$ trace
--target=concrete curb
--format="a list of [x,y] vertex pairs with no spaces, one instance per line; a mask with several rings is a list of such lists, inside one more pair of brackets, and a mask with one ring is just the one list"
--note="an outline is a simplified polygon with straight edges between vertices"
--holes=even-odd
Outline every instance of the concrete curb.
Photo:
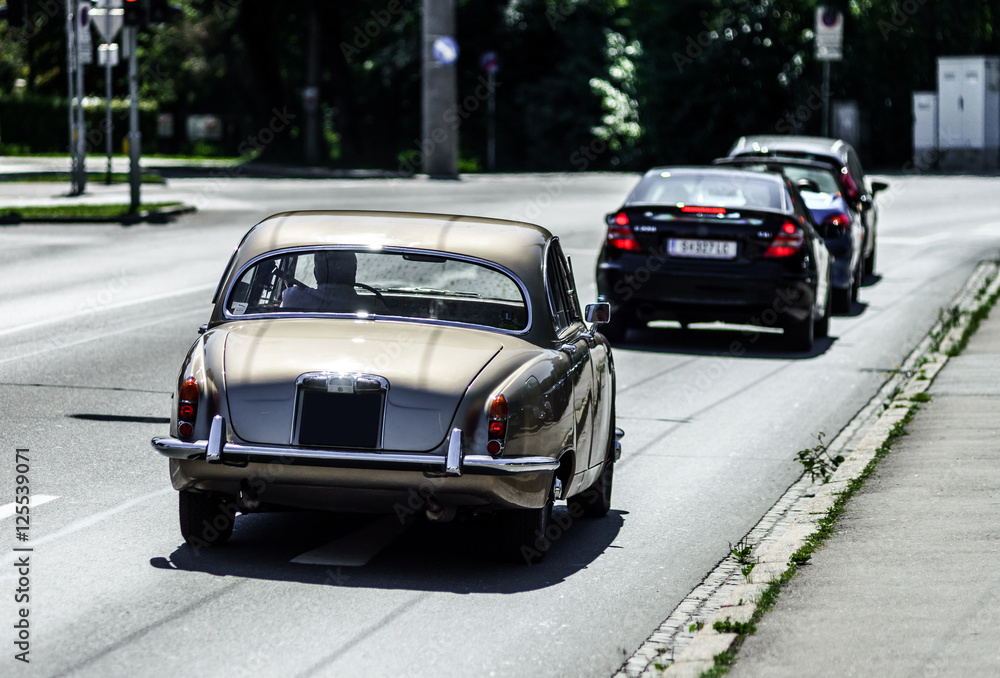
[[[970,321],[972,313],[984,306],[1000,291],[1000,277],[996,262],[983,262],[974,272],[945,314],[905,361],[904,368],[909,365],[908,376],[883,405],[883,411],[870,425],[858,444],[852,449],[826,483],[818,486],[813,496],[775,539],[759,543],[753,552],[757,563],[746,580],[727,588],[719,587],[729,594],[719,609],[711,615],[685,648],[663,671],[658,668],[653,674],[668,678],[694,678],[714,668],[714,656],[729,652],[740,639],[740,634],[716,631],[713,626],[716,622],[745,623],[751,620],[757,609],[761,593],[793,567],[791,556],[801,549],[819,530],[819,524],[851,482],[860,477],[896,430],[918,404],[914,399],[927,390],[948,359],[948,352],[959,343]],[[738,564],[731,555],[719,567],[729,566],[730,577],[743,578]]]
[[197,208],[192,205],[183,204],[152,210],[147,210],[132,214],[113,216],[96,216],[60,217],[56,216],[42,217],[24,217],[17,213],[0,217],[0,226],[8,226],[24,224],[104,224],[113,223],[125,225],[131,225],[139,223],[165,223],[180,215],[197,212]]

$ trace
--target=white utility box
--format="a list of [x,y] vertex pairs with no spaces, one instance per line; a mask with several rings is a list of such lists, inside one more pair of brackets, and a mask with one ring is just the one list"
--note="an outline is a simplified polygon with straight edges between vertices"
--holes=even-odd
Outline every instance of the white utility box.
[[938,144],[938,98],[936,92],[913,92],[913,165],[919,171],[925,171],[932,168],[937,164]]
[[941,168],[966,170],[995,169],[1000,165],[1000,57],[994,56],[938,57],[938,144]]

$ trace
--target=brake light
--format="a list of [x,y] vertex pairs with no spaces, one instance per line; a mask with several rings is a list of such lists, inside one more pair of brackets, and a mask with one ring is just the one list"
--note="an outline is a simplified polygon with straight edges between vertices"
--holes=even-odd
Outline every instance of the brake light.
[[189,377],[182,385],[179,394],[178,417],[178,435],[182,438],[189,439],[193,436],[199,396],[199,388],[197,382],[193,377]]
[[722,207],[687,206],[681,206],[681,211],[684,213],[709,214],[726,214],[726,208]]
[[790,256],[798,252],[804,242],[804,233],[796,224],[790,221],[786,221],[781,227],[763,256],[769,258],[778,258]]
[[849,172],[847,167],[842,167],[841,171],[846,194],[848,199],[854,201],[859,197],[859,192],[858,187]]
[[487,450],[492,457],[497,457],[502,453],[506,436],[509,410],[508,403],[504,395],[501,394],[494,398],[490,406],[489,417]]
[[609,227],[607,237],[608,246],[619,250],[636,252],[641,250],[641,247],[635,238],[629,223],[628,215],[623,211],[616,214],[613,218],[609,218],[608,223]]
[[848,233],[851,222],[850,216],[844,213],[834,213],[827,216],[823,221],[823,225],[836,228],[841,236]]

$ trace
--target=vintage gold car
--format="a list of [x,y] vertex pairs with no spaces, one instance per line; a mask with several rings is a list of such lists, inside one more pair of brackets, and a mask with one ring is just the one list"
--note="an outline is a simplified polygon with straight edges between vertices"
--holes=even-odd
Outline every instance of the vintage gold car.
[[252,227],[236,248],[215,294],[213,314],[184,359],[174,392],[169,437],[153,438],[152,447],[168,458],[172,485],[178,491],[181,534],[190,545],[211,546],[230,538],[236,514],[276,508],[411,513],[414,503],[430,520],[449,520],[459,511],[483,514],[503,555],[531,559],[545,554],[535,546],[548,527],[554,501],[567,500],[571,516],[603,516],[610,508],[614,463],[620,457],[622,432],[615,426],[615,377],[610,346],[595,327],[611,317],[608,304],[592,304],[582,316],[571,268],[556,237],[541,227],[517,222],[463,216],[378,212],[313,211],[276,214]]

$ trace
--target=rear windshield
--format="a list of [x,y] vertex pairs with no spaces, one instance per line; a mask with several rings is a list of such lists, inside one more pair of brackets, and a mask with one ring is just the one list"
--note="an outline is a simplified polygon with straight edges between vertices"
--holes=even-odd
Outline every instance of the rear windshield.
[[479,263],[457,259],[443,254],[337,249],[318,249],[279,253],[259,260],[244,270],[228,292],[225,308],[226,315],[236,317],[261,314],[304,315],[343,314],[365,317],[391,317],[453,322],[516,331],[527,329],[528,320],[527,304],[519,285],[506,273]]
[[[832,171],[816,167],[807,167],[791,165],[783,165],[780,169],[796,186],[800,180],[807,179],[815,181],[821,193],[838,194],[840,190],[837,179]],[[771,171],[771,166],[763,163],[759,165],[755,164],[741,165],[742,169],[757,171]]]
[[751,173],[733,172],[694,172],[673,170],[647,175],[636,188],[629,200],[629,204],[688,205],[731,207],[741,207],[780,210],[785,209],[781,185],[772,178],[757,176]]

